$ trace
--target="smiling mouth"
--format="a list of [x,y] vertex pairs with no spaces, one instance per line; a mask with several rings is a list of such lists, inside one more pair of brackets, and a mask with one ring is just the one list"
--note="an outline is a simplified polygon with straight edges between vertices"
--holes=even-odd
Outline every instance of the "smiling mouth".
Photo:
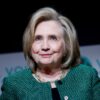
[[50,58],[52,54],[40,54],[40,56],[42,56],[44,58]]

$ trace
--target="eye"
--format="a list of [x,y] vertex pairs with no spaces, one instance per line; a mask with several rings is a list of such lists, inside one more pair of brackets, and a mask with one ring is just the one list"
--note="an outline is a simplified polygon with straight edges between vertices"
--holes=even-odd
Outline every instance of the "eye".
[[52,40],[57,40],[57,37],[55,35],[51,35],[50,38]]
[[40,35],[36,35],[38,36],[35,36],[34,40],[37,41],[42,39],[42,36]]

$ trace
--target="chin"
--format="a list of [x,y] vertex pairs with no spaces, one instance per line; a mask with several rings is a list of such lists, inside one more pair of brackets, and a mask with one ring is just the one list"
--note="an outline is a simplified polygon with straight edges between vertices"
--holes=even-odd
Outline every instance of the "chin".
[[40,61],[39,63],[43,65],[50,65],[54,63],[55,62],[48,60],[50,61]]
[[39,62],[43,65],[49,65],[53,63],[50,62]]

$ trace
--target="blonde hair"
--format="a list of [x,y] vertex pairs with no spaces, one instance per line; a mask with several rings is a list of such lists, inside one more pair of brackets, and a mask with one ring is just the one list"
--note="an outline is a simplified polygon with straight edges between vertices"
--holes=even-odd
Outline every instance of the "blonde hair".
[[31,49],[34,37],[35,30],[38,24],[42,22],[43,21],[55,20],[56,21],[60,23],[62,27],[60,28],[63,28],[64,35],[65,47],[66,47],[65,51],[65,55],[63,57],[62,62],[62,66],[63,64],[62,68],[67,68],[72,67],[78,64],[80,64],[81,61],[80,56],[79,44],[77,38],[76,31],[73,24],[72,23],[68,18],[63,16],[57,12],[57,11],[52,8],[48,7],[43,7],[45,8],[42,8],[35,12],[32,16],[27,27],[26,27],[23,37],[23,49],[25,57],[26,60],[30,68],[35,71],[36,67],[37,67],[35,62],[31,55]]

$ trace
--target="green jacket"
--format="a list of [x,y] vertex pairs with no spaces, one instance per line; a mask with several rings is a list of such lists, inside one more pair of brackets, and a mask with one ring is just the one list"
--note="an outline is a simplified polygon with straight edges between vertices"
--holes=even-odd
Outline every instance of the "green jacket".
[[[71,69],[65,77],[61,80],[62,84],[61,84],[57,81],[55,82],[57,87],[60,94],[61,100],[66,100],[68,99],[64,99],[65,96],[67,96],[69,100],[100,100],[100,80],[97,74],[97,72],[94,68],[84,65],[81,64],[77,66],[72,68]],[[8,77],[4,79],[4,82],[2,86],[2,93],[0,97],[0,100],[52,100],[52,97],[50,84],[49,82],[43,83],[38,82],[32,75],[32,73],[30,69],[25,69],[25,70],[15,73],[15,74]]]

